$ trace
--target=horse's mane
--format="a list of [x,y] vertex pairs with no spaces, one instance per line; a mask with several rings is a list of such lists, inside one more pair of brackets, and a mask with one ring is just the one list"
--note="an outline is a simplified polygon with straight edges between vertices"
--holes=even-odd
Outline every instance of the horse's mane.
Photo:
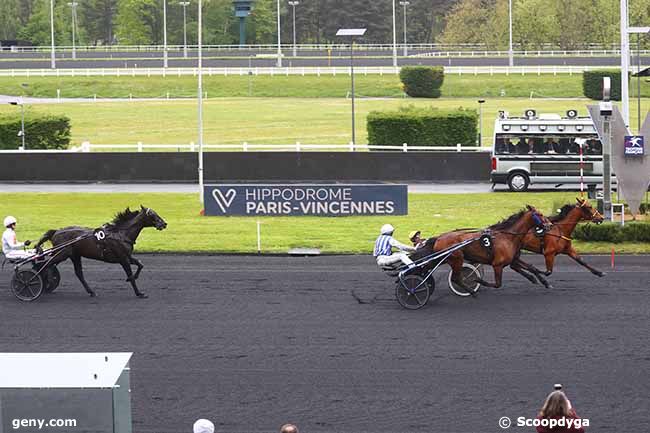
[[561,208],[559,213],[556,215],[550,216],[549,219],[552,223],[558,222],[567,216],[569,212],[575,208],[575,205],[571,204],[566,204]]
[[118,212],[113,219],[110,224],[114,226],[118,226],[122,224],[126,223],[130,221],[138,215],[139,215],[140,211],[132,211],[128,206],[124,211]]
[[514,224],[530,209],[525,208],[520,211],[502,220],[495,224],[488,227],[488,229],[500,230],[505,229],[510,227]]

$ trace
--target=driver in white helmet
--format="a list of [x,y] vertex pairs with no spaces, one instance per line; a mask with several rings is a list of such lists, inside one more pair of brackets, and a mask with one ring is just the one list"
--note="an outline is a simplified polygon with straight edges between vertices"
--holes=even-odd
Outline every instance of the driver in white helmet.
[[25,250],[24,247],[29,246],[31,242],[27,240],[24,242],[18,242],[15,230],[17,222],[16,218],[12,216],[7,216],[4,220],[4,225],[6,229],[2,236],[2,251],[6,258],[12,260],[21,260],[30,257],[35,254],[33,250]]
[[[401,262],[411,268],[415,265],[406,252],[415,252],[417,248],[406,245],[398,241],[393,236],[394,228],[391,224],[386,224],[381,227],[380,235],[376,240],[373,254],[376,259],[378,266],[383,267],[389,266]],[[392,252],[394,247],[400,251],[395,253]]]

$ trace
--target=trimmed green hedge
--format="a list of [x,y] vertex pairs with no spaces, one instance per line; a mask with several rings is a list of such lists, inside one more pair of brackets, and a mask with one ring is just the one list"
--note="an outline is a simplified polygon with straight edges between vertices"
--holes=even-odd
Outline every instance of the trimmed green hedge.
[[372,111],[367,117],[368,144],[373,145],[400,146],[404,143],[415,146],[455,146],[459,143],[464,146],[476,146],[478,116],[476,111],[463,109],[453,110],[439,110],[435,108],[424,108],[406,107],[395,111]]
[[[64,116],[44,115],[38,115],[32,112],[25,113],[25,140],[27,149],[64,149],[68,147],[70,143],[70,119]],[[21,129],[21,115],[6,115],[0,117],[0,149],[18,149],[22,144],[22,140],[18,133]]]
[[403,85],[405,93],[411,97],[440,98],[441,94],[441,87],[444,81],[444,68],[440,67],[422,66],[403,66],[400,72],[400,79]]
[[624,242],[650,242],[650,223],[644,222],[630,222],[622,226],[616,223],[604,223],[600,225],[588,224],[578,225],[573,235],[574,239],[586,241],[619,243]]
[[617,70],[598,70],[596,71],[587,71],[583,72],[583,93],[585,97],[595,100],[602,100],[603,78],[609,76],[611,79],[611,91],[610,100],[621,100],[621,72]]

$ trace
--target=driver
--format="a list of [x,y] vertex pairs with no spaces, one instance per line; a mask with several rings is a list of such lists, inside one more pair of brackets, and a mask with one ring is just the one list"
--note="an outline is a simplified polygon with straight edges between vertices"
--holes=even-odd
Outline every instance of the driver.
[[426,241],[421,238],[421,231],[417,230],[415,231],[411,231],[409,234],[409,239],[412,243],[415,248],[418,249],[424,246]]
[[[386,224],[381,227],[380,235],[376,240],[373,254],[376,259],[378,267],[386,267],[401,262],[408,266],[409,270],[415,266],[413,262],[405,252],[415,252],[416,248],[401,243],[392,236],[395,230],[393,226],[389,224]],[[400,252],[392,253],[393,248],[400,250]]]
[[7,216],[4,220],[4,225],[6,228],[2,236],[2,250],[6,258],[12,260],[21,260],[30,257],[35,254],[33,250],[24,250],[24,246],[29,246],[31,242],[27,240],[23,243],[18,243],[15,229],[17,222],[16,218],[12,216]]

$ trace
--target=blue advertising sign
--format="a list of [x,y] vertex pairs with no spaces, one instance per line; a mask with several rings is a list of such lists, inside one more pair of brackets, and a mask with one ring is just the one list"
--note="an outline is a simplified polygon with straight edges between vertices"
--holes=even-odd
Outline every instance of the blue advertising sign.
[[214,216],[340,216],[367,215],[408,215],[408,185],[310,184],[288,184],[284,185],[266,184],[224,184],[222,185],[205,185],[204,191],[205,215]]
[[644,156],[644,136],[624,136],[624,154],[627,156]]

